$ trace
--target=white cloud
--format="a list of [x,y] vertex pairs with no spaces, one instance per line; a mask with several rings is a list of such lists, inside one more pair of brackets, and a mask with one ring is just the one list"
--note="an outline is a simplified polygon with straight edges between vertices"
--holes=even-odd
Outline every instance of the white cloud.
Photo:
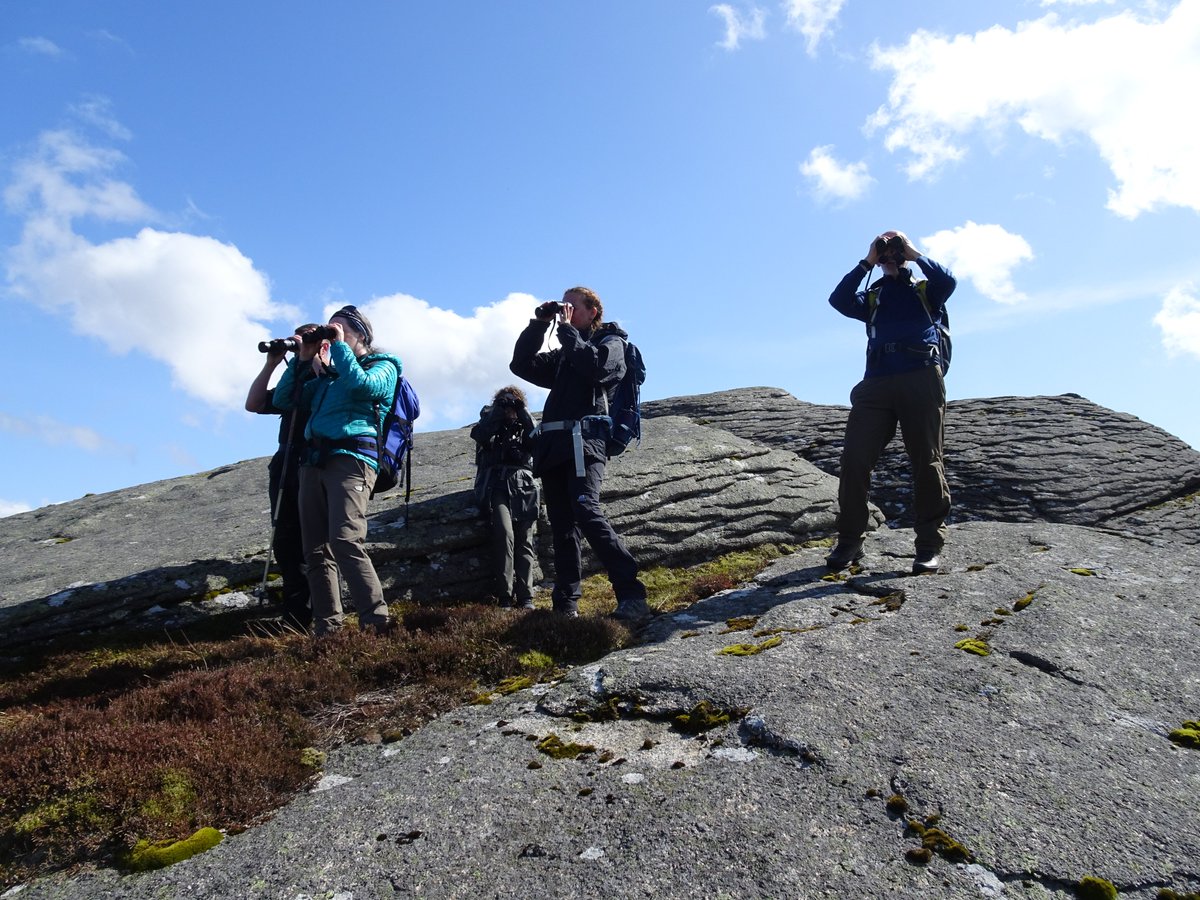
[[[421,417],[417,424],[425,429],[474,420],[482,404],[501,386],[519,382],[529,395],[531,408],[538,409],[547,392],[520,382],[508,369],[517,335],[525,328],[540,300],[523,293],[512,293],[499,302],[474,309],[472,315],[465,316],[402,293],[376,298],[358,305],[372,323],[377,346],[398,356],[421,401]],[[327,317],[343,304],[330,304],[324,311]]]
[[996,26],[979,33],[945,37],[918,30],[902,47],[872,49],[872,67],[893,72],[887,102],[868,120],[869,131],[884,130],[886,148],[911,154],[907,169],[911,178],[931,177],[944,164],[963,158],[967,136],[978,130],[994,136],[1013,124],[1034,137],[1059,144],[1080,136],[1093,143],[1112,171],[1118,187],[1108,193],[1108,209],[1128,219],[1163,206],[1175,205],[1200,210],[1200,120],[1181,111],[1178,98],[1183,85],[1200,84],[1200,55],[1194,50],[1200,37],[1200,0],[1180,0],[1166,17],[1156,21],[1125,11],[1088,24],[1061,24],[1055,13],[1008,29]]
[[832,28],[845,0],[784,0],[784,6],[788,24],[806,37],[806,50],[809,55],[814,55],[821,40]]
[[870,175],[865,162],[843,163],[832,155],[833,146],[827,145],[814,148],[805,161],[800,164],[800,172],[813,183],[814,192],[818,199],[844,202],[858,199],[864,195],[874,180]]
[[6,517],[30,510],[34,507],[22,501],[9,501],[0,499],[0,518]]
[[[77,332],[98,338],[114,353],[138,352],[160,360],[171,370],[174,383],[191,395],[218,408],[238,409],[261,362],[247,355],[227,353],[229,346],[245,346],[269,336],[264,323],[288,315],[292,310],[272,302],[266,277],[235,247],[207,237],[141,227],[135,235],[94,244],[76,232],[76,221],[84,218],[120,224],[154,221],[158,215],[140,199],[132,186],[113,175],[125,158],[115,149],[93,146],[74,133],[66,130],[44,133],[34,154],[15,167],[15,179],[4,191],[9,209],[25,218],[21,242],[7,252],[7,274],[11,291],[44,308],[66,315]],[[104,106],[91,106],[92,114],[99,115]]]
[[980,294],[1001,304],[1014,304],[1026,299],[1026,295],[1015,288],[1012,279],[1012,271],[1019,263],[1033,259],[1034,255],[1031,247],[1023,237],[1006,231],[1001,225],[982,225],[969,221],[958,228],[941,231],[921,239],[920,243],[924,251],[932,258],[948,266],[960,280],[968,279]]
[[738,49],[743,39],[762,40],[765,36],[764,20],[765,12],[754,6],[744,15],[729,4],[722,3],[710,7],[709,11],[721,17],[725,24],[725,37],[718,45],[729,51]]
[[1186,284],[1172,289],[1165,297],[1161,308],[1153,320],[1163,333],[1163,344],[1169,355],[1174,356],[1185,354],[1200,358],[1200,301],[1192,284]]
[[56,58],[64,55],[64,51],[52,41],[43,37],[26,37],[18,40],[17,44],[20,49],[28,53],[37,54]]

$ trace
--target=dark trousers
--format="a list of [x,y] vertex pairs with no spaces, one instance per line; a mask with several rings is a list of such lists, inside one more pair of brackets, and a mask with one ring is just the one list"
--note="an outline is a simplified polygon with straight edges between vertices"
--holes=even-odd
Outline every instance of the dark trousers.
[[533,537],[536,519],[514,520],[512,514],[512,506],[506,487],[498,485],[492,489],[490,507],[493,557],[496,593],[502,602],[514,599],[522,604],[533,599],[533,575],[536,558]]
[[950,508],[951,498],[944,471],[943,448],[944,440],[945,388],[940,367],[932,365],[911,372],[865,379],[853,389],[841,460],[838,530],[842,538],[858,539],[865,533],[868,523],[868,504],[871,473],[899,425],[913,472],[915,545],[918,550],[941,551],[947,532],[944,522]]
[[299,483],[295,463],[285,474],[282,450],[274,455],[269,466],[269,488],[274,526],[273,552],[282,580],[283,616],[285,621],[298,627],[307,629],[312,623],[308,581],[305,575],[298,500]]
[[588,459],[583,477],[576,476],[574,460],[569,461],[542,474],[543,493],[553,538],[555,569],[555,584],[552,595],[556,607],[573,604],[581,595],[582,566],[581,557],[581,536],[586,539],[607,573],[619,602],[645,598],[645,589],[638,579],[638,565],[605,517],[601,508],[599,495],[605,467],[604,461]]

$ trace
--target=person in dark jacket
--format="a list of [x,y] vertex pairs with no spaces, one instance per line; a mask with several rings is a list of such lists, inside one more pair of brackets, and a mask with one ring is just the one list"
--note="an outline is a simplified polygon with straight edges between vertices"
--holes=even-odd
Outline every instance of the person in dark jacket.
[[[937,572],[947,532],[945,524],[951,501],[944,470],[943,446],[946,396],[937,324],[944,317],[945,303],[955,289],[956,279],[946,268],[920,254],[904,233],[888,230],[871,241],[868,254],[840,281],[828,301],[841,314],[866,323],[868,336],[866,370],[863,380],[853,389],[841,460],[839,490],[838,542],[826,561],[832,571],[844,568],[863,557],[871,473],[899,424],[913,472],[915,529],[914,574]],[[859,283],[878,264],[885,275],[864,291],[858,291]],[[910,263],[915,263],[926,279],[915,283]]]
[[[602,323],[603,309],[599,296],[585,287],[567,289],[561,302],[543,302],[517,340],[510,368],[515,375],[550,391],[534,445],[533,470],[542,480],[544,498],[553,536],[555,583],[552,594],[554,611],[576,617],[582,588],[581,535],[586,538],[607,573],[618,601],[613,617],[634,622],[650,615],[638,565],[603,514],[599,497],[606,461],[606,435],[599,421],[587,419],[603,412],[613,390],[625,374],[625,332],[616,325]],[[539,353],[547,332],[557,317],[558,348]]]
[[[304,573],[298,498],[298,472],[300,457],[305,444],[303,435],[307,416],[299,409],[285,410],[274,405],[274,389],[268,387],[272,374],[286,355],[286,349],[273,349],[268,352],[262,369],[250,386],[245,405],[247,411],[260,414],[275,414],[280,416],[279,445],[268,466],[270,507],[273,527],[272,549],[281,574],[284,624],[306,631],[311,626],[312,618],[307,580]],[[318,342],[300,343],[297,355],[301,361],[310,361],[317,351]],[[319,327],[310,323],[296,327],[295,336],[306,337]],[[305,368],[304,377],[294,383],[301,385],[312,376],[311,369]]]
[[469,433],[477,445],[476,461],[477,471],[475,491],[480,510],[490,520],[496,598],[500,606],[533,609],[534,574],[536,559],[533,538],[540,502],[538,487],[532,472],[533,423],[524,392],[515,385],[497,390],[490,405],[482,408],[479,421]]
[[[308,412],[305,434],[307,444],[299,474],[299,504],[306,567],[316,635],[321,636],[338,630],[344,623],[338,571],[345,579],[358,614],[359,627],[385,633],[393,628],[380,581],[364,545],[367,532],[366,509],[378,472],[378,440],[383,411],[392,400],[401,368],[400,359],[374,349],[372,324],[355,306],[346,306],[331,316],[311,365],[294,359],[276,386],[275,403],[282,408],[298,407]],[[294,394],[291,387],[307,366],[316,376]]]

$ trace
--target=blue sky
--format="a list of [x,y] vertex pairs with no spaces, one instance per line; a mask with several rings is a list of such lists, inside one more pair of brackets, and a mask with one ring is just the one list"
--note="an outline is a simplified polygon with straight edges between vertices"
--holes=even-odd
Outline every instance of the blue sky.
[[0,389],[0,515],[270,454],[276,426],[241,409],[247,387],[262,363],[255,344],[353,302],[371,315],[380,345],[399,354],[422,399],[424,430],[467,425],[508,374],[512,343],[536,304],[578,283],[592,287],[645,353],[648,399],[759,385],[781,386],[805,401],[844,404],[863,367],[863,327],[831,310],[826,297],[881,230],[898,227],[960,278],[950,309],[955,341],[950,398],[1075,393],[1160,426],[1200,447],[1194,394],[1200,379],[1200,129],[1188,98],[1200,80],[1200,0],[1169,2],[857,2],[523,2],[187,3],[0,0],[0,304],[8,331],[7,374]]

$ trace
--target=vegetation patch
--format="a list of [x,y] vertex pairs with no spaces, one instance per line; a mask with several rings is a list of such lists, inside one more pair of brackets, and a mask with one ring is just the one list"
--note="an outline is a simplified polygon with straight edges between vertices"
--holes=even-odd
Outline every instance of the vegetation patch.
[[542,753],[555,759],[574,759],[582,755],[593,753],[597,750],[593,745],[582,744],[571,742],[565,742],[555,733],[551,732],[537,742],[536,747]]
[[682,732],[690,734],[701,734],[714,728],[726,725],[730,722],[734,712],[741,716],[743,712],[725,710],[717,706],[708,700],[703,700],[686,713],[680,713],[674,717],[673,724],[676,729]]
[[954,644],[955,648],[970,653],[985,657],[990,655],[991,649],[987,641],[979,637],[974,637],[961,640]]
[[897,590],[871,601],[871,605],[881,606],[886,612],[898,612],[906,600],[905,592]]
[[760,616],[744,616],[731,618],[726,620],[726,627],[719,633],[724,634],[753,629],[759,620]]
[[1169,739],[1180,746],[1192,749],[1200,750],[1200,721],[1185,721],[1179,729],[1172,730],[1169,734]]
[[1076,891],[1077,897],[1081,900],[1116,900],[1118,893],[1114,884],[1104,879],[1092,876],[1086,876],[1081,879]]
[[963,863],[972,861],[973,855],[965,846],[953,838],[943,830],[933,826],[937,819],[931,816],[923,822],[912,818],[906,822],[908,830],[920,838],[922,848],[936,854],[953,863]]
[[1077,575],[1086,577],[1095,576],[1096,572],[1090,568],[1080,567],[1069,568],[1070,572]]
[[1033,601],[1035,596],[1035,592],[1031,591],[1024,597],[1018,600],[1014,603],[1012,608],[1014,612],[1020,612],[1027,608]]
[[717,651],[718,654],[744,657],[755,655],[782,643],[783,639],[779,634],[755,644],[743,643],[734,644],[724,647]]
[[125,868],[132,871],[145,871],[162,868],[189,858],[199,853],[209,850],[223,840],[224,835],[215,828],[206,827],[200,829],[188,838],[173,842],[159,842],[139,841],[130,852],[122,858]]
[[1156,896],[1157,900],[1200,900],[1200,892],[1179,893],[1169,888],[1165,888],[1159,890]]

